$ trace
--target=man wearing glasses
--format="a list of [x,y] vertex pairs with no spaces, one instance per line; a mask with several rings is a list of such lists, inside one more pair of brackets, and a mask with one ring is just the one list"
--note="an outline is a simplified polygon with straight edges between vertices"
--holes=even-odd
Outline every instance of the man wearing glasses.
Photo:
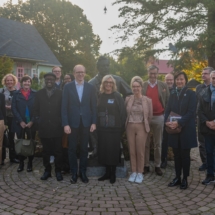
[[54,67],[53,67],[52,71],[55,75],[56,76],[55,87],[58,89],[62,89],[62,85],[63,83],[61,78],[62,74],[61,68],[56,66]]
[[96,124],[97,112],[96,114],[97,106],[97,99],[95,87],[88,83],[84,81],[86,70],[83,65],[76,65],[73,70],[73,74],[76,79],[70,83],[66,84],[64,87],[61,112],[62,118],[62,124],[64,127],[64,132],[68,135],[69,143],[69,147],[68,151],[69,157],[70,168],[72,176],[70,180],[73,184],[77,182],[78,165],[77,160],[76,152],[77,144],[80,137],[80,151],[79,174],[81,179],[83,183],[88,183],[88,179],[86,175],[88,148],[89,133],[94,131],[96,128]]
[[[204,93],[205,90],[207,86],[209,86],[211,81],[210,77],[210,73],[214,70],[212,67],[205,67],[202,72],[202,76],[203,84],[199,84],[196,88],[196,93],[198,101],[199,102],[201,97]],[[203,164],[199,167],[199,171],[205,171],[207,169],[206,154],[205,143],[204,136],[200,133],[199,128],[200,124],[199,123],[199,119],[197,119],[198,131],[198,135],[199,151],[202,163]]]
[[[143,95],[144,95],[152,99],[153,112],[153,116],[150,125],[150,129],[153,133],[154,145],[154,158],[155,172],[158,176],[162,176],[163,172],[160,168],[161,162],[161,146],[163,133],[164,119],[164,112],[169,96],[169,90],[167,84],[161,81],[157,80],[158,75],[158,71],[159,69],[155,65],[151,65],[148,69],[148,77],[149,77],[148,81],[144,82],[143,87]],[[145,155],[145,162],[144,173],[146,174],[151,169],[149,169],[150,147],[150,136],[149,134],[146,142]]]

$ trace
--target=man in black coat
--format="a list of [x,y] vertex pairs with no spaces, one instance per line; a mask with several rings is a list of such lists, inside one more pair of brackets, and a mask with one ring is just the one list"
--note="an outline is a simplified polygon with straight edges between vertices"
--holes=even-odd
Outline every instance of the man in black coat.
[[39,136],[43,145],[43,164],[45,168],[45,172],[41,178],[41,180],[46,180],[51,176],[51,172],[50,155],[55,155],[55,171],[57,180],[59,181],[63,180],[61,173],[62,146],[62,132],[63,130],[61,124],[61,111],[62,91],[55,88],[56,77],[54,73],[48,73],[44,75],[45,83],[45,87],[37,92],[35,98],[34,111],[34,115],[38,123]]

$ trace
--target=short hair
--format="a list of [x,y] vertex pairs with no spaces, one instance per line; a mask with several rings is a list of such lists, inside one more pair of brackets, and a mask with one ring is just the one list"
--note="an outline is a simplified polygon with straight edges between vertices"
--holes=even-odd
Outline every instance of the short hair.
[[212,76],[212,74],[215,74],[215,70],[212,70],[210,73],[210,79]]
[[72,81],[75,79],[74,76],[74,75],[67,73],[69,74],[65,74],[64,77],[67,75],[68,77],[69,75]]
[[2,85],[5,86],[6,84],[6,80],[8,77],[12,77],[12,78],[14,82],[14,86],[17,85],[18,81],[17,77],[14,75],[10,73],[8,74],[7,74],[3,77],[2,81]]
[[155,69],[156,69],[158,73],[159,69],[156,65],[150,65],[147,69],[148,72]]
[[174,75],[171,73],[169,73],[165,75],[165,80],[168,75],[172,75],[172,76],[174,80]]
[[143,82],[142,78],[138,76],[134,76],[131,80],[130,87],[132,88],[133,83],[135,82],[139,83],[142,88],[143,88]]
[[178,76],[183,75],[185,79],[187,85],[188,79],[187,74],[185,72],[181,71],[179,72],[177,72],[174,76],[174,83],[178,77]]
[[208,70],[209,72],[210,73],[215,70],[214,69],[213,67],[206,67],[202,69],[204,70]]
[[113,81],[112,92],[117,91],[116,81],[115,80],[112,75],[107,75],[103,77],[100,87],[100,93],[104,93],[105,89],[104,88],[104,83],[109,79],[111,79]]
[[86,69],[82,64],[79,64],[75,65],[73,69],[73,74],[75,71],[76,67],[81,66],[84,68],[84,69],[86,73]]
[[32,79],[29,75],[25,75],[21,78],[20,82],[21,84],[25,81],[30,80],[30,81],[32,85]]
[[52,69],[52,72],[55,70],[53,69],[60,68],[60,70],[62,69],[58,66],[54,66]]
[[98,64],[102,61],[107,60],[110,64],[110,62],[108,58],[104,56],[100,56],[97,61],[96,65],[98,66]]
[[55,78],[56,80],[56,75],[54,73],[50,72],[49,73],[45,73],[43,77],[44,77],[44,80],[47,76],[51,76]]

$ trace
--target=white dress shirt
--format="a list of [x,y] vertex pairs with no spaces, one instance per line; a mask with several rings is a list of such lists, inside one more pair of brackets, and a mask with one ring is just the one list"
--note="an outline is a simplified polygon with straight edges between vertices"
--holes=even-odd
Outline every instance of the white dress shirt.
[[152,87],[150,88],[154,88],[157,84],[157,79],[156,81],[153,85],[148,79],[148,84]]
[[81,102],[83,94],[84,85],[84,81],[81,83],[79,83],[75,80],[76,89],[78,94],[79,100]]

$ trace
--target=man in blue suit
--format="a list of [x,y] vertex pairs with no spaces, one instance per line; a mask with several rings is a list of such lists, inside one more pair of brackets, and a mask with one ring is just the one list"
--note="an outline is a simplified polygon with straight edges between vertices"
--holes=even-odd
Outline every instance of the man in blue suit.
[[70,168],[72,175],[71,179],[71,183],[77,183],[78,162],[77,164],[76,149],[79,136],[80,138],[80,153],[79,174],[82,182],[87,183],[89,181],[86,175],[87,160],[88,152],[88,148],[89,132],[93,132],[96,128],[96,111],[97,99],[95,87],[90,84],[84,81],[86,70],[83,65],[76,65],[73,70],[73,72],[75,79],[74,81],[65,85],[63,93],[62,106],[62,124],[64,127],[64,132],[69,135],[69,147],[68,152],[69,156]]

